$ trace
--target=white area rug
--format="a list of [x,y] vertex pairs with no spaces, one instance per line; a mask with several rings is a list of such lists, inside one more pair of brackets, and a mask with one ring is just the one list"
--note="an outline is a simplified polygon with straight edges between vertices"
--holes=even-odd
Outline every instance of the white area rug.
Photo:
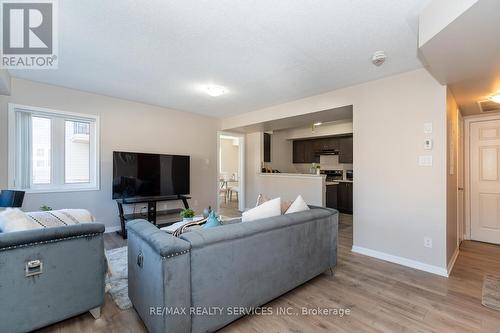
[[128,296],[128,277],[127,254],[127,246],[106,251],[107,258],[111,273],[111,276],[106,276],[106,292],[109,292],[114,302],[120,309],[125,310],[131,308],[132,304]]

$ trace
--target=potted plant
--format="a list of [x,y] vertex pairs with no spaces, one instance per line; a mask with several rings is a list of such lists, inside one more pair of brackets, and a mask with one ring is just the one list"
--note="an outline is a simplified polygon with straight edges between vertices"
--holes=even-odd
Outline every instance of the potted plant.
[[52,208],[46,205],[42,205],[40,208],[40,211],[52,211]]
[[180,212],[180,216],[182,217],[184,221],[192,221],[194,216],[195,216],[195,212],[191,209],[187,208],[189,209],[185,209]]

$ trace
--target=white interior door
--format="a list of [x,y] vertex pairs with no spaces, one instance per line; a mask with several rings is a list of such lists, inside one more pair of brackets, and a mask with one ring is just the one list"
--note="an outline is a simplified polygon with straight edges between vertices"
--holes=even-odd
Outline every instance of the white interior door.
[[471,123],[470,130],[470,181],[471,189],[470,193],[471,221],[471,239],[491,243],[500,244],[500,173],[499,169],[500,165],[500,120]]

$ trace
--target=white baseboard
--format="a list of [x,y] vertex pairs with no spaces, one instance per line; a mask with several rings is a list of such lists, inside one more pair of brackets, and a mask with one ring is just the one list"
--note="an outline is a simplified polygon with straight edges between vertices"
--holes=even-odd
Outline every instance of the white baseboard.
[[447,270],[448,276],[450,275],[452,270],[459,255],[459,247],[458,245],[448,265]]
[[417,261],[385,253],[361,247],[356,246],[352,246],[352,252],[353,252],[368,256],[394,263],[419,270],[446,277],[448,277],[448,273],[447,269],[437,266],[427,264]]
[[105,229],[105,233],[109,233],[114,232],[121,230],[121,226],[106,226]]

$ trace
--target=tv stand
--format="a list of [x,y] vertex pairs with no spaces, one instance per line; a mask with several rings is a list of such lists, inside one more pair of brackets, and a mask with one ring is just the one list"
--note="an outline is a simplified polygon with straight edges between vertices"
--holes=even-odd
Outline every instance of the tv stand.
[[[168,225],[179,221],[179,214],[182,209],[170,209],[157,211],[157,203],[167,201],[182,201],[185,209],[190,208],[187,200],[191,198],[190,196],[182,195],[176,195],[174,196],[164,196],[142,197],[125,198],[116,200],[118,206],[121,228],[117,233],[121,235],[125,239],[127,238],[126,223],[131,220],[138,219],[146,219],[153,224],[159,226]],[[123,205],[130,204],[136,204],[138,203],[147,203],[147,213],[138,212],[138,213],[124,214],[124,210]],[[161,218],[161,224],[158,223],[157,218]]]

